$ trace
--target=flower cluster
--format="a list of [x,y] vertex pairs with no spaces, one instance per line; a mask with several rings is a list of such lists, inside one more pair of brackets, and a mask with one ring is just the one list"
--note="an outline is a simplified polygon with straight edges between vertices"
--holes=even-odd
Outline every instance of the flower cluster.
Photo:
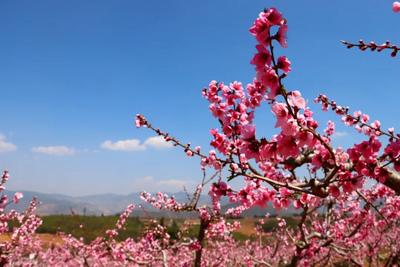
[[146,202],[150,204],[156,208],[159,209],[165,208],[174,211],[178,211],[182,209],[183,205],[177,202],[174,197],[170,197],[166,194],[159,192],[156,197],[152,197],[150,193],[144,192],[141,193],[141,198]]
[[[347,148],[335,147],[331,141],[336,129],[334,121],[328,121],[322,133],[313,112],[299,90],[290,90],[284,86],[284,80],[292,70],[290,59],[283,55],[277,55],[278,49],[287,48],[287,21],[277,9],[271,8],[261,12],[249,30],[257,42],[255,54],[251,61],[256,73],[254,80],[245,86],[239,81],[228,83],[213,81],[201,93],[209,103],[209,109],[221,126],[210,130],[212,147],[207,156],[172,138],[174,144],[183,147],[188,155],[201,157],[201,170],[212,169],[220,174],[219,179],[210,186],[209,194],[212,200],[212,207],[196,209],[207,233],[215,233],[208,238],[218,236],[228,243],[229,227],[224,222],[221,200],[226,197],[233,206],[225,211],[225,216],[238,216],[251,207],[272,207],[277,210],[293,208],[299,212],[299,220],[297,229],[289,229],[283,220],[279,222],[279,227],[271,239],[276,240],[275,246],[247,244],[251,253],[243,258],[247,265],[256,264],[271,266],[282,264],[297,266],[327,265],[335,262],[334,258],[351,259],[350,264],[362,265],[365,257],[379,265],[377,258],[383,246],[391,246],[391,251],[386,264],[393,264],[399,252],[399,248],[392,237],[399,235],[398,224],[395,220],[399,216],[398,207],[400,191],[400,143],[400,135],[396,135],[393,129],[383,130],[379,120],[371,121],[368,115],[358,111],[351,114],[348,107],[341,106],[322,94],[314,100],[326,111],[330,109],[340,116],[343,123],[354,128],[367,139]],[[262,136],[255,125],[256,111],[264,103],[270,107],[278,133],[269,137]],[[357,47],[363,50],[382,51],[390,48],[394,57],[399,49],[388,42],[382,45],[360,41],[357,45],[344,42],[349,48]],[[136,126],[146,126],[168,139],[167,135],[149,125],[142,115],[137,115]],[[236,189],[227,182],[242,177],[242,185]],[[399,5],[396,1],[392,10],[397,11]],[[381,137],[388,137],[388,143],[382,142]],[[226,182],[221,177],[222,173],[227,173]]]

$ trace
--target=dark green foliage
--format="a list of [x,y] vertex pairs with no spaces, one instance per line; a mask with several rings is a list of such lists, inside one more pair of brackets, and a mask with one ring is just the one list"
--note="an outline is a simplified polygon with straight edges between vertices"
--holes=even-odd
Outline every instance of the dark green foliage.
[[[105,236],[106,230],[115,228],[115,224],[118,220],[118,216],[105,216],[97,217],[99,216],[61,215],[42,216],[43,223],[39,228],[37,232],[40,233],[48,233],[53,234],[60,232],[69,233],[76,237],[83,237],[85,242],[89,242],[100,236]],[[117,239],[122,240],[129,237],[136,238],[144,231],[144,223],[137,218],[130,217],[125,224],[125,229],[121,230]]]
[[165,218],[163,217],[161,217],[159,221],[159,223],[161,226],[165,226]]
[[172,220],[172,222],[167,228],[167,232],[173,240],[174,239],[178,239],[179,237],[180,232],[180,228],[178,224],[175,220]]
[[192,225],[188,230],[188,231],[187,235],[192,238],[197,238],[200,228],[200,225],[198,224],[194,224],[196,225]]
[[[270,232],[275,231],[278,225],[278,220],[275,218],[270,218],[264,221],[266,222],[262,225],[263,230],[266,232]],[[286,217],[284,218],[289,228],[293,228],[297,226],[299,222],[299,220],[295,217]]]
[[242,233],[238,232],[233,232],[232,235],[235,240],[240,241],[244,241],[249,239],[252,238]]
[[[61,232],[72,235],[78,238],[82,237],[86,243],[90,242],[99,236],[106,237],[105,232],[109,229],[114,229],[119,216],[93,216],[71,215],[52,215],[48,216],[42,216],[43,223],[36,232],[41,233],[55,234]],[[124,240],[129,237],[136,239],[142,235],[146,230],[155,226],[153,220],[147,219],[140,219],[136,217],[130,217],[125,225],[125,228],[120,231],[117,240]],[[185,219],[174,219],[160,218],[158,222],[165,227],[172,239],[178,239],[184,236],[193,238],[197,238],[200,228],[199,224],[193,224],[185,231],[181,232],[181,227]],[[266,232],[270,232],[277,228],[277,218],[273,217],[266,220],[262,227]],[[233,236],[236,240],[241,241],[254,238],[253,233],[240,232],[232,232]],[[289,227],[296,227],[299,221],[299,217],[286,217],[285,219]],[[9,226],[10,232],[14,226],[18,226],[18,222],[11,222]],[[245,223],[258,224],[256,219],[248,221],[246,218]],[[228,219],[229,223],[234,220]]]

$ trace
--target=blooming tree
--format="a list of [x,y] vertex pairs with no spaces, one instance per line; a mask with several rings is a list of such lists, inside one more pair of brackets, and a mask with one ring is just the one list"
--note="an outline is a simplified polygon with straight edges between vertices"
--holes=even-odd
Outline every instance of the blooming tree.
[[[177,146],[182,146],[188,156],[200,156],[202,169],[211,168],[222,174],[225,168],[229,173],[225,180],[220,178],[211,185],[210,194],[213,201],[213,215],[219,215],[221,211],[219,203],[221,197],[226,196],[238,206],[227,211],[228,215],[239,215],[245,210],[255,206],[264,206],[271,202],[276,209],[288,208],[292,205],[302,213],[297,233],[288,234],[287,239],[293,241],[291,249],[287,248],[282,256],[292,266],[300,264],[306,265],[320,261],[329,261],[333,253],[350,260],[355,264],[362,265],[363,259],[381,253],[383,249],[381,239],[377,242],[376,238],[385,235],[390,239],[398,234],[396,229],[400,202],[400,135],[395,133],[393,129],[383,130],[378,120],[371,121],[368,115],[359,111],[352,113],[348,107],[341,106],[323,94],[314,99],[326,111],[331,110],[337,114],[345,125],[352,127],[365,136],[365,140],[346,149],[332,145],[332,137],[335,132],[335,122],[328,121],[325,128],[320,131],[320,123],[314,119],[313,113],[300,91],[286,89],[284,81],[291,71],[291,63],[287,57],[277,55],[276,47],[287,48],[287,21],[277,9],[269,8],[260,13],[250,30],[257,41],[256,53],[251,61],[255,68],[256,76],[252,83],[245,85],[236,81],[229,84],[213,81],[201,92],[209,104],[210,111],[220,124],[219,129],[211,129],[211,146],[215,149],[204,154],[198,147],[194,149],[151,125],[143,115],[138,115],[135,122],[138,127],[147,127]],[[281,131],[272,137],[259,136],[254,120],[257,109],[263,104],[268,105],[276,120],[275,127]],[[348,48],[357,47],[362,50],[380,51],[388,49],[393,57],[397,55],[399,48],[389,42],[377,46],[374,42],[354,44],[343,41]],[[230,187],[227,182],[240,178],[244,180],[245,186],[236,190]],[[359,259],[355,258],[354,245],[367,246],[356,250],[361,253]],[[391,258],[398,259],[398,248],[393,247]],[[400,3],[396,2],[392,6],[395,12],[400,11]],[[372,235],[371,227],[379,229]],[[309,174],[303,175],[305,168]]]
[[[352,127],[364,137],[363,141],[347,148],[335,147],[332,142],[332,137],[335,132],[335,123],[329,120],[323,129],[300,91],[285,88],[284,80],[291,72],[291,62],[287,57],[277,53],[287,47],[287,21],[277,9],[269,8],[261,12],[249,30],[257,41],[256,52],[251,61],[256,73],[254,80],[246,85],[236,81],[228,84],[212,81],[201,93],[209,103],[210,111],[219,123],[219,128],[210,129],[212,150],[206,152],[183,142],[155,127],[142,115],[136,116],[136,126],[149,128],[176,146],[182,148],[188,157],[199,157],[204,177],[187,203],[179,203],[171,196],[160,193],[152,195],[143,191],[142,198],[157,208],[171,210],[175,212],[196,212],[200,221],[197,237],[193,238],[179,236],[177,240],[172,240],[163,225],[154,224],[137,240],[131,238],[121,241],[115,240],[135,206],[131,204],[121,215],[115,227],[88,244],[70,235],[63,235],[63,243],[45,248],[33,233],[42,221],[32,213],[38,202],[34,199],[23,215],[13,211],[6,213],[4,209],[9,202],[4,194],[0,200],[0,233],[9,231],[8,221],[18,219],[19,225],[12,230],[11,241],[0,244],[1,263],[11,265],[28,265],[115,266],[125,265],[136,266],[326,266],[340,264],[351,266],[393,266],[400,263],[400,224],[400,136],[391,128],[385,131],[378,120],[371,121],[368,115],[359,111],[350,112],[350,108],[338,104],[324,95],[317,96],[315,102],[320,104],[324,111],[333,111],[345,125]],[[278,226],[273,231],[264,232],[261,227],[268,217],[261,219],[257,228],[256,238],[238,243],[231,234],[240,227],[239,221],[228,221],[227,216],[234,217],[255,206],[264,207],[271,204],[276,209],[297,209],[296,227],[289,227],[284,219],[278,217]],[[272,136],[264,136],[259,133],[254,122],[257,110],[263,105],[268,106],[275,118],[278,133]],[[399,48],[389,42],[381,45],[361,41],[357,44],[344,42],[347,47],[376,51],[391,50],[391,55],[396,56]],[[199,198],[207,184],[211,184],[208,193],[212,201],[211,205],[199,205]],[[227,198],[236,205],[225,212],[221,208],[221,198]],[[244,184],[235,189],[229,182],[240,178]],[[2,191],[9,175],[5,171],[0,186]],[[395,12],[400,12],[400,3],[396,2],[392,6]],[[22,195],[18,192],[12,199],[17,204]]]

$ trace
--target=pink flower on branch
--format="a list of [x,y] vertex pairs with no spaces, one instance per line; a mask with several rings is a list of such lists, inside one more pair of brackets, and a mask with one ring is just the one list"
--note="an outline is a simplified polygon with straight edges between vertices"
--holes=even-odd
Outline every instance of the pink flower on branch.
[[400,2],[396,1],[394,3],[393,1],[393,6],[392,7],[393,11],[397,13],[400,12]]
[[19,203],[20,199],[24,198],[23,197],[23,193],[19,192],[16,192],[13,197],[13,201],[15,204]]
[[[342,106],[322,95],[316,99],[325,111],[332,109],[346,125],[353,127],[367,139],[349,148],[335,147],[331,140],[335,130],[334,122],[329,121],[326,128],[320,131],[319,124],[300,91],[290,90],[284,86],[285,77],[291,70],[291,62],[284,56],[277,55],[276,45],[287,47],[287,24],[281,13],[272,7],[260,13],[250,30],[258,42],[256,53],[251,61],[255,68],[256,78],[244,88],[240,82],[233,82],[228,85],[221,82],[212,81],[201,93],[209,103],[209,109],[218,122],[219,127],[211,130],[211,144],[215,149],[203,155],[174,139],[175,144],[183,148],[188,155],[201,157],[201,170],[214,169],[219,175],[212,183],[209,193],[212,199],[212,206],[198,209],[202,227],[208,238],[217,238],[221,242],[231,242],[230,232],[236,228],[222,219],[221,197],[225,197],[237,206],[228,209],[225,215],[238,216],[253,206],[272,206],[276,209],[286,209],[293,206],[301,213],[297,229],[288,229],[285,220],[279,220],[279,227],[267,240],[279,240],[274,247],[258,246],[250,241],[245,244],[252,252],[244,255],[246,265],[257,265],[276,266],[280,262],[288,262],[292,266],[333,265],[329,260],[323,262],[324,257],[335,251],[334,257],[352,259],[354,265],[362,265],[366,255],[376,255],[382,246],[375,240],[395,241],[400,235],[400,231],[385,227],[399,219],[400,199],[400,182],[396,183],[400,175],[393,172],[400,169],[398,142],[400,138],[393,130],[383,131],[380,121],[371,121],[367,114],[359,112],[350,115],[348,107]],[[266,101],[273,114],[278,132],[271,136],[264,137],[259,129],[256,136],[256,112]],[[364,50],[380,51],[391,49],[394,57],[398,48],[389,43],[378,45],[361,41],[357,45],[345,43],[349,48],[354,47]],[[157,197],[146,196],[149,202],[163,208],[168,197],[160,193]],[[236,189],[226,183],[233,179],[242,179],[243,184]],[[206,248],[200,239],[196,255]],[[370,186],[367,182],[372,179],[377,185]],[[174,201],[169,198],[172,209],[176,208]],[[201,266],[201,261],[195,260],[195,266]],[[381,141],[381,137],[387,137],[389,142]],[[371,243],[376,245],[376,251],[372,251]],[[224,253],[224,260],[231,253]],[[159,129],[148,127],[158,133]],[[383,201],[381,206],[376,205],[379,201]],[[357,251],[351,250],[357,245]],[[227,265],[227,260],[220,263]]]
[[286,56],[282,56],[278,58],[277,67],[286,73],[289,73],[291,70],[291,63]]

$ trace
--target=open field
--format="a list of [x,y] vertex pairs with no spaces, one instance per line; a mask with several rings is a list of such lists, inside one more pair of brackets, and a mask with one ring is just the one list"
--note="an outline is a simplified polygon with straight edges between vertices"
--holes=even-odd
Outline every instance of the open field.
[[[56,234],[41,233],[43,234],[35,234],[36,238],[37,237],[43,242],[44,246],[49,246],[53,244],[62,244],[63,242],[62,237]],[[0,237],[0,243],[7,242],[11,240],[11,234],[9,233],[5,234],[1,234]]]
[[[89,242],[100,236],[105,236],[105,232],[109,229],[113,229],[119,216],[91,216],[69,215],[52,215],[42,217],[43,223],[39,228],[36,235],[46,244],[58,244],[62,242],[62,238],[57,233],[62,233],[71,234],[78,238],[82,237],[85,242]],[[182,232],[182,235],[196,237],[199,229],[199,221],[195,219],[171,219],[167,218],[157,219],[153,219],[130,217],[127,222],[124,228],[119,234],[118,239],[123,240],[129,237],[137,238],[143,234],[152,224],[155,221],[166,226],[168,232],[173,239],[177,238],[178,232]],[[241,223],[241,228],[233,233],[234,238],[238,240],[244,240],[250,238],[256,234],[255,227],[259,220],[258,218],[242,218],[237,220]],[[276,218],[266,219],[263,227],[264,231],[272,231],[277,224]],[[0,242],[2,242],[10,240],[10,234],[4,234],[0,236]],[[296,225],[296,218],[288,217],[287,221],[289,225]],[[183,230],[184,225],[188,225],[187,230]],[[10,229],[14,226],[11,224]]]

